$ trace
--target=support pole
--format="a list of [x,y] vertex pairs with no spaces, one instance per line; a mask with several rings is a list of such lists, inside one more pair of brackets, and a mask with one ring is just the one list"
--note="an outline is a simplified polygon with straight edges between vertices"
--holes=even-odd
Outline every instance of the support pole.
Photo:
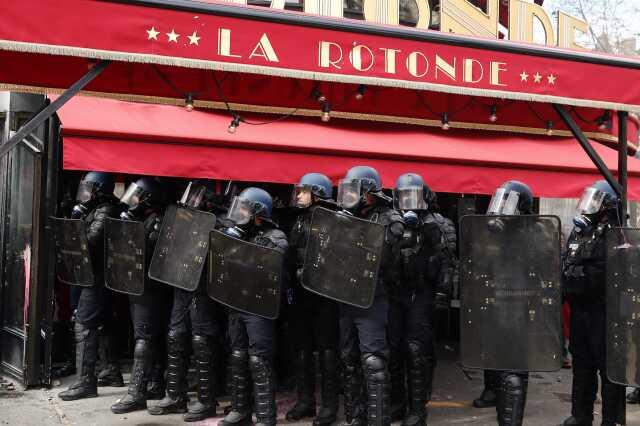
[[26,137],[34,131],[61,108],[65,104],[74,96],[78,93],[88,84],[101,74],[111,61],[100,61],[94,66],[81,78],[68,89],[58,98],[43,109],[17,131],[15,135],[9,139],[6,143],[0,146],[0,158],[5,155],[15,146]]
[[621,186],[615,178],[604,162],[593,148],[588,140],[582,131],[562,105],[557,104],[553,104],[554,108],[580,144],[591,160],[606,180],[620,197],[622,191]]
[[620,196],[620,218],[622,227],[626,227],[628,222],[627,215],[627,191],[628,187],[627,183],[628,173],[627,163],[628,149],[628,112],[624,111],[618,111],[618,181],[621,187]]

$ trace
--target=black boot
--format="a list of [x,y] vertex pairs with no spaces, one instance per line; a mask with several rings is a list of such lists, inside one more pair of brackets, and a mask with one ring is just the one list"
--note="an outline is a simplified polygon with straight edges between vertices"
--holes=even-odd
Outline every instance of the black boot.
[[110,331],[103,328],[100,337],[100,354],[104,366],[97,377],[97,386],[124,387],[124,382],[120,366],[119,357],[116,349],[117,345],[115,340],[115,336]]
[[127,394],[111,406],[111,411],[116,414],[122,414],[139,410],[143,410],[147,408],[147,382],[151,369],[152,351],[151,342],[143,339],[137,339],[134,350],[134,357],[130,381]]
[[627,395],[626,400],[627,398],[627,403],[632,404],[636,404],[640,403],[640,388],[635,388],[632,392]]
[[313,422],[313,426],[328,426],[336,422],[339,403],[338,375],[339,365],[336,350],[326,349],[319,352],[321,373],[322,377],[321,392],[322,403],[321,408],[317,416]]
[[58,396],[65,401],[71,401],[79,399],[97,397],[97,380],[95,374],[95,368],[98,352],[99,333],[97,328],[87,328],[78,322],[75,322],[74,330],[76,345],[76,369],[78,373],[78,380],[67,389],[69,390],[61,392]]
[[247,426],[252,424],[252,412],[249,395],[250,377],[248,365],[249,361],[247,351],[233,350],[230,358],[231,376],[231,410],[219,424],[221,426]]
[[314,417],[316,413],[315,406],[315,379],[313,352],[302,350],[296,353],[294,372],[296,381],[297,401],[295,405],[286,414],[287,421],[297,421],[307,417]]
[[614,426],[617,424],[626,425],[626,406],[625,387],[610,382],[606,376],[606,373],[602,372],[601,375],[602,418],[602,426]]
[[406,398],[407,392],[406,388],[405,361],[405,357],[401,354],[399,350],[394,350],[391,355],[388,367],[390,376],[391,396],[390,416],[393,422],[402,420],[405,416],[406,412]]
[[274,372],[270,361],[258,356],[251,355],[250,362],[251,373],[254,384],[254,404],[257,421],[256,426],[273,426],[276,424],[277,412],[275,398],[275,393]]
[[484,389],[482,392],[481,396],[473,401],[473,406],[477,408],[486,408],[495,406],[497,397],[496,392],[496,372],[491,370],[484,370]]
[[367,398],[367,414],[369,426],[387,426],[391,424],[390,415],[390,382],[385,359],[375,354],[365,354],[363,357],[363,370],[365,370]]
[[[160,400],[164,398],[166,385],[165,374],[165,359],[154,359],[152,363],[147,385],[147,400]],[[154,354],[155,356],[166,357],[164,349],[161,353]]]
[[521,426],[523,421],[528,384],[528,378],[526,374],[504,373],[501,376],[501,386],[498,395],[496,408],[499,426]]
[[410,342],[408,354],[408,394],[409,410],[402,423],[403,426],[407,426],[426,425],[427,411],[426,407],[427,397],[427,360],[422,345],[416,342]]
[[53,368],[51,374],[53,378],[61,378],[73,375],[77,373],[76,366],[76,358],[74,322],[70,321],[65,321],[55,327],[54,332],[54,345],[60,345],[63,349],[65,361],[63,365],[57,368]]
[[593,413],[597,390],[598,382],[597,374],[595,370],[587,369],[577,369],[574,362],[572,389],[572,416],[565,420],[562,426],[591,426],[593,422]]
[[167,340],[167,381],[166,396],[155,406],[149,407],[148,412],[153,415],[163,415],[177,413],[186,413],[188,399],[187,390],[187,365],[186,342],[187,336],[182,333],[178,334],[170,331]]
[[341,424],[344,426],[361,426],[366,425],[366,410],[363,399],[363,375],[360,363],[350,359],[344,359],[343,379],[342,382],[343,386],[344,406],[345,421]]
[[213,365],[214,358],[213,349],[213,339],[208,336],[194,335],[192,341],[196,365],[197,389],[197,402],[188,408],[188,412],[184,417],[185,422],[191,422],[200,421],[210,417],[214,417],[216,413],[216,391],[214,378]]

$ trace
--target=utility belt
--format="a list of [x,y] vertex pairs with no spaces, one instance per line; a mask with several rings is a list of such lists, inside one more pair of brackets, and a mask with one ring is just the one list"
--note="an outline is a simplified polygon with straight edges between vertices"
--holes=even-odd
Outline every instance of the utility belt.
[[600,274],[588,273],[585,266],[579,265],[568,265],[563,274],[563,290],[565,295],[574,296],[601,297],[605,292],[605,279],[604,274]]

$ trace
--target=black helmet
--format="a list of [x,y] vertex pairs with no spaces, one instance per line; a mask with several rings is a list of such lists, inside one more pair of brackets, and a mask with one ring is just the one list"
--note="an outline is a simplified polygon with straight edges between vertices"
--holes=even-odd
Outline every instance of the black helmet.
[[489,215],[506,215],[529,214],[533,214],[533,194],[528,185],[518,181],[507,181],[498,188],[492,198],[487,213]]
[[368,166],[357,166],[350,169],[345,176],[340,182],[338,188],[338,203],[342,208],[351,209],[357,207],[364,201],[364,195],[368,193],[377,193],[381,192],[382,188],[380,176],[376,169]]
[[413,173],[407,173],[398,177],[393,193],[394,207],[398,210],[428,210],[430,206],[428,198],[432,193],[429,187],[425,184],[423,179],[420,175]]
[[227,219],[238,225],[243,225],[249,223],[253,218],[258,217],[270,219],[272,214],[273,202],[272,198],[269,193],[262,189],[253,187],[250,187],[243,190],[239,195],[234,197],[227,214]]
[[618,208],[619,196],[606,180],[600,180],[595,182],[591,186],[586,187],[580,200],[576,208],[576,215],[573,220],[574,224],[581,229],[585,229],[597,222],[600,213],[612,210]]
[[96,196],[113,194],[115,186],[115,179],[110,173],[92,171],[85,174],[79,185],[76,197],[76,201],[83,203],[87,202]]
[[141,177],[135,182],[131,183],[121,198],[121,202],[129,206],[129,210],[135,209],[139,206],[153,207],[162,203],[163,196],[161,183],[159,181],[151,177]]
[[[311,197],[303,197],[302,194],[311,194],[319,199],[326,200],[331,198],[333,194],[333,190],[331,180],[326,175],[319,173],[307,173],[300,179],[299,183],[295,185],[292,200],[292,205],[302,208],[309,207],[312,202]],[[303,201],[299,200],[301,198],[308,198],[308,200]]]

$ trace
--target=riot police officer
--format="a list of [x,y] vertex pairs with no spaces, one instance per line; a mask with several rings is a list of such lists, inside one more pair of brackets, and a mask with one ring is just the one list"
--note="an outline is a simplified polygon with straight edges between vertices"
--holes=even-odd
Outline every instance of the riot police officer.
[[[376,170],[367,166],[356,166],[349,170],[339,184],[338,205],[354,216],[385,226],[385,242],[374,303],[366,310],[354,306],[340,305],[340,346],[344,369],[344,396],[346,425],[390,425],[389,376],[387,365],[389,353],[386,333],[388,313],[387,287],[397,282],[396,274],[399,264],[398,243],[401,239],[404,231],[404,224],[401,215],[389,206],[391,200],[382,191],[380,176]],[[366,402],[362,399],[363,370],[365,380]]]
[[[426,425],[426,404],[430,399],[436,359],[434,344],[433,318],[436,294],[440,293],[447,299],[451,292],[449,280],[439,280],[445,270],[452,268],[455,262],[455,227],[452,244],[445,233],[451,234],[449,225],[440,214],[434,211],[437,207],[435,195],[418,174],[408,173],[398,177],[394,191],[394,208],[403,213],[405,228],[401,244],[402,265],[399,283],[389,291],[389,319],[388,336],[391,353],[390,360],[392,417],[402,419],[402,425]],[[406,411],[405,378],[408,386],[408,411]]]
[[[130,382],[126,395],[121,398],[111,406],[112,412],[119,414],[126,413],[147,408],[148,391],[147,386],[152,374],[153,358],[160,340],[163,324],[163,308],[166,304],[168,287],[158,282],[146,282],[144,292],[141,296],[129,295],[131,316],[133,324],[135,342],[133,363]],[[161,227],[165,196],[161,183],[156,179],[149,177],[142,177],[130,185],[120,200],[128,209],[119,215],[122,220],[136,221],[144,223],[145,241],[145,270],[147,272],[151,258]],[[145,281],[150,281],[145,272]]]
[[310,230],[312,214],[318,206],[335,207],[329,202],[333,192],[331,181],[327,176],[319,173],[310,173],[304,175],[294,189],[294,205],[300,210],[289,237],[293,270],[291,275],[296,277],[296,284],[293,288],[292,318],[290,326],[295,349],[295,363],[294,370],[297,392],[297,402],[286,415],[287,420],[296,421],[306,417],[316,416],[314,360],[313,356],[314,344],[319,353],[322,382],[321,388],[322,408],[312,423],[316,426],[327,426],[335,422],[338,408],[338,360],[337,356],[338,334],[338,304],[326,298],[318,296],[302,288],[301,284],[306,246]]
[[567,248],[563,271],[563,289],[569,300],[571,308],[570,331],[570,348],[573,364],[572,401],[572,415],[564,421],[564,426],[592,425],[594,404],[598,388],[598,373],[600,373],[602,405],[602,425],[610,426],[625,423],[625,388],[613,383],[608,379],[606,371],[606,296],[605,292],[606,274],[605,270],[606,256],[605,234],[607,230],[620,224],[617,211],[619,199],[612,187],[606,181],[600,180],[586,188],[577,206],[577,214],[574,220],[574,228],[567,242]]
[[[104,326],[111,311],[111,294],[104,286],[104,277],[102,272],[104,268],[104,225],[107,217],[117,217],[119,211],[117,198],[113,194],[115,183],[112,175],[100,172],[88,172],[79,184],[76,200],[78,204],[74,206],[71,215],[73,219],[82,219],[86,226],[86,234],[94,275],[94,285],[90,287],[80,287],[74,330],[76,345],[76,357],[78,380],[66,391],[60,393],[59,397],[66,401],[97,396],[97,379],[95,372],[99,343],[99,327]],[[112,382],[122,381],[119,365],[116,360],[109,369]]]
[[[231,410],[221,422],[221,426],[249,425],[252,421],[252,411],[249,401],[250,396],[249,383],[253,378],[254,408],[259,426],[271,426],[276,424],[277,412],[276,408],[273,357],[274,321],[231,309],[229,315],[229,332],[231,343],[231,351],[232,397]],[[226,218],[227,225],[222,231],[229,235],[262,246],[268,247],[286,253],[288,245],[286,236],[271,219],[273,204],[272,196],[262,189],[251,187],[245,189],[233,199]]]
[[[177,287],[173,289],[173,302],[167,340],[167,378],[166,395],[158,404],[147,409],[151,415],[159,415],[187,412],[183,419],[188,422],[199,421],[215,415],[216,411],[214,376],[214,360],[219,359],[215,351],[219,347],[221,331],[217,321],[219,306],[206,295],[205,272],[203,272],[197,289],[192,292]],[[207,205],[213,194],[206,182],[196,181],[190,183],[185,191],[180,204],[189,209],[207,210]],[[191,326],[191,340],[196,366],[197,402],[189,407],[187,413],[188,391],[187,375],[189,357],[188,344],[189,338],[188,321]]]

